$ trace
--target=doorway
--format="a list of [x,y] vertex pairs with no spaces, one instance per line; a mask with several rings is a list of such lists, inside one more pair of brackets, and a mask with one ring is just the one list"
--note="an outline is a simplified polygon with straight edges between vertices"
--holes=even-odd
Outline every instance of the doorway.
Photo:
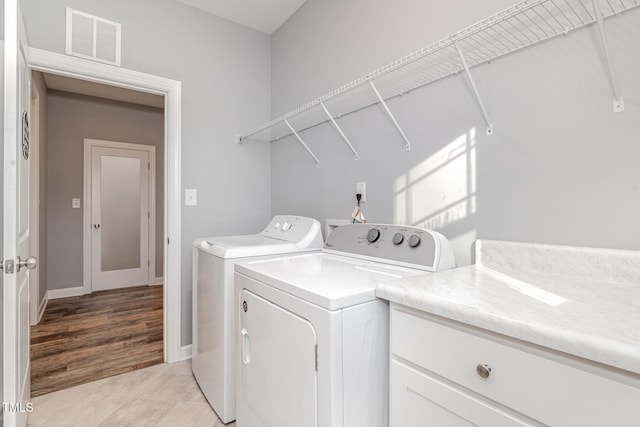
[[164,138],[166,150],[163,161],[166,173],[164,212],[164,235],[167,240],[162,242],[163,252],[164,279],[163,302],[165,308],[163,316],[164,356],[165,362],[175,362],[183,359],[188,350],[181,349],[181,289],[180,285],[181,271],[181,211],[180,207],[181,191],[181,82],[129,70],[109,66],[38,49],[29,48],[32,69],[87,81],[164,96],[165,116]]
[[83,253],[85,274],[84,293],[142,285],[152,285],[155,281],[155,255],[156,227],[155,190],[156,176],[155,147],[146,145],[88,139],[84,139],[84,146],[84,248]]
[[[34,80],[40,82],[47,107],[42,125],[48,150],[42,160],[46,160],[46,194],[41,197],[46,201],[48,222],[46,242],[48,264],[45,285],[49,299],[41,323],[31,329],[31,368],[32,394],[36,395],[163,362],[163,286],[139,286],[163,283],[162,257],[155,271],[155,241],[164,242],[163,227],[155,228],[156,209],[163,210],[163,196],[164,180],[163,170],[156,174],[156,153],[164,154],[164,104],[151,106],[83,94],[73,86],[79,83],[34,73]],[[84,283],[83,254],[94,254],[94,262],[85,267],[93,279]],[[87,134],[104,138],[122,136],[124,140],[142,142],[136,144],[84,138]],[[93,239],[93,248],[83,249],[83,234],[86,230]],[[114,293],[106,289],[126,287],[126,292]],[[92,222],[84,227],[83,216]],[[110,204],[116,204],[115,209],[103,209]]]

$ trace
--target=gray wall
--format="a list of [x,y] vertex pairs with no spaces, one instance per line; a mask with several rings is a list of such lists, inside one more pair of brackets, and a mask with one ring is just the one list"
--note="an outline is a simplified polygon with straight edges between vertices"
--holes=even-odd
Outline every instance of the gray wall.
[[[39,95],[37,107],[39,122],[36,128],[39,134],[34,136],[34,126],[31,126],[31,138],[38,141],[39,174],[38,175],[39,180],[38,187],[39,191],[38,198],[38,211],[39,215],[38,236],[39,251],[35,255],[38,259],[38,264],[37,268],[39,293],[38,298],[38,308],[47,293],[47,189],[48,182],[47,175],[47,97],[48,99],[47,88],[42,73],[36,72],[32,72],[32,87],[35,86]],[[31,112],[33,122],[34,111]],[[31,167],[36,166],[32,164]]]
[[156,277],[163,277],[164,169],[163,165],[164,151],[164,113],[161,109],[50,90],[48,98],[48,117],[47,138],[48,142],[47,171],[48,236],[47,251],[49,262],[47,270],[48,289],[56,289],[83,286],[83,210],[70,207],[72,198],[83,199],[84,161],[84,138],[156,146]]
[[64,52],[66,6],[122,23],[122,67],[182,81],[182,188],[197,188],[199,206],[182,208],[182,345],[191,343],[191,259],[190,244],[196,237],[258,232],[268,221],[270,213],[270,150],[268,144],[234,144],[235,135],[270,118],[270,38],[266,35],[191,8],[173,0],[106,1],[96,0],[23,0],[23,11],[28,37],[32,46],[60,53]]
[[[378,106],[339,119],[361,156],[356,162],[336,132],[326,125],[304,132],[303,137],[322,162],[320,169],[291,137],[272,145],[272,212],[295,212],[321,218],[348,218],[355,203],[355,182],[367,181],[367,202],[361,206],[369,222],[408,223],[438,229],[454,242],[458,265],[470,263],[470,244],[477,238],[496,239],[635,249],[640,249],[640,227],[636,226],[640,211],[640,179],[638,134],[640,119],[640,61],[638,54],[640,35],[640,10],[634,10],[606,23],[627,111],[621,114],[612,114],[612,96],[595,28],[588,28],[475,68],[473,73],[495,128],[494,136],[486,137],[484,122],[462,73],[388,102],[412,143],[412,151],[406,152],[401,139]],[[309,0],[272,36],[272,116],[277,116],[459,29],[512,4],[512,0],[459,1],[454,9],[436,1],[369,2],[364,0]]]

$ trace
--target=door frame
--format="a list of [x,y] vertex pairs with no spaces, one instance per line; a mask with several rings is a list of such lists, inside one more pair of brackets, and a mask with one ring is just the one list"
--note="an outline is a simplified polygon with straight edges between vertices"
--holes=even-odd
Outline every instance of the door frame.
[[156,230],[156,173],[155,146],[84,138],[84,157],[83,204],[83,284],[84,294],[90,294],[93,289],[92,248],[92,196],[92,148],[99,147],[143,151],[148,152],[150,165],[149,174],[149,209],[150,215],[148,225],[148,249],[149,267],[147,277],[147,285],[154,285],[155,280]]
[[40,206],[40,170],[39,166],[40,162],[40,112],[39,107],[40,93],[32,78],[31,83],[30,110],[30,183],[29,207],[30,213],[30,254],[37,258],[39,264],[37,268],[30,277],[30,300],[29,305],[30,317],[30,326],[36,325],[40,320],[43,313],[44,304],[39,305],[40,291],[40,285],[39,276],[41,269],[41,248],[39,236]]
[[182,360],[181,337],[182,304],[181,299],[181,204],[181,82],[135,71],[30,47],[29,50],[32,70],[65,76],[165,96],[165,156],[164,160],[165,176],[165,200],[164,207],[165,215],[164,236],[166,240],[164,247],[164,278],[165,284],[163,292],[164,306],[164,360],[169,363]]

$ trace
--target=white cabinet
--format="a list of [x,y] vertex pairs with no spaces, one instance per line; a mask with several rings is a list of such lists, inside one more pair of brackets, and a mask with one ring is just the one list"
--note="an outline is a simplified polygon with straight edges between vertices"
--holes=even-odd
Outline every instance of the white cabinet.
[[391,305],[390,427],[435,426],[519,426],[523,425],[580,426],[637,426],[640,419],[640,377],[514,340],[394,304]]

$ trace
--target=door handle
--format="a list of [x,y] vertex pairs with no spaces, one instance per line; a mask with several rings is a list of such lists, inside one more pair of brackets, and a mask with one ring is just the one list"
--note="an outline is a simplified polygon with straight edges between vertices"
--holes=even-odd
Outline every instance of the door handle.
[[244,365],[248,365],[249,364],[251,360],[250,353],[250,345],[249,336],[247,330],[243,328],[241,331],[242,339],[242,348],[241,353],[242,361]]
[[37,265],[37,258],[32,256],[24,260],[19,257],[18,255],[17,260],[17,270],[18,272],[24,267],[31,270],[31,269],[35,269]]
[[100,229],[100,224],[95,224],[94,223],[93,228],[97,230]]

